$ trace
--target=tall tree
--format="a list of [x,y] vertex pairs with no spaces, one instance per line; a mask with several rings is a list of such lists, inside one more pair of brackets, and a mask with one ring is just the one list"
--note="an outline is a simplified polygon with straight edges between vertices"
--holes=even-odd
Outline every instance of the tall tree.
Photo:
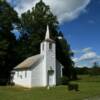
[[[70,47],[70,46],[66,40],[64,39],[63,34],[62,32],[58,32],[59,26],[59,24],[57,20],[57,17],[53,15],[54,14],[50,11],[50,7],[47,5],[41,0],[39,1],[41,2],[39,2],[35,5],[36,6],[32,8],[32,11],[30,11],[30,10],[22,14],[21,19],[22,30],[21,31],[21,35],[19,39],[19,45],[21,45],[22,46],[18,47],[20,51],[22,51],[23,52],[19,55],[24,55],[22,59],[24,59],[30,55],[30,56],[35,54],[39,53],[40,44],[41,42],[44,38],[47,24],[50,26],[51,39],[52,37],[56,42],[57,48],[56,46],[57,55],[57,59],[65,66],[64,71],[64,75],[69,76],[67,77],[72,78],[75,73],[73,72],[75,72],[73,67],[74,65],[73,61],[71,59],[72,53]],[[60,36],[63,38],[58,38]]]
[[59,32],[59,35],[57,39],[56,40],[56,44],[57,58],[64,66],[63,72],[64,76],[66,76],[70,79],[77,79],[75,67],[74,69],[74,63],[71,58],[73,56],[74,56],[73,52],[71,51],[70,46],[66,39],[64,37],[62,32]]
[[[27,11],[27,12],[22,14],[21,19],[22,30],[21,31],[21,35],[19,39],[19,43],[20,47],[18,47],[20,51],[23,51],[21,55],[24,55],[24,58],[23,59],[28,56],[33,54],[34,55],[38,53],[39,53],[40,43],[44,38],[45,34],[45,32],[47,24],[49,24],[51,32],[52,33],[54,34],[50,36],[53,36],[53,38],[55,37],[57,33],[58,23],[56,16],[54,16],[50,10],[49,6],[45,5],[42,1],[42,0],[40,2],[35,5],[36,6],[32,8],[32,11]],[[21,47],[22,46],[24,47]]]
[[[16,38],[14,34],[13,35],[12,31],[14,27],[14,24],[17,23],[18,23],[18,18],[17,14],[9,4],[4,0],[0,0],[0,79],[8,79],[10,75],[10,72],[12,68],[15,64],[15,58],[14,60],[15,56],[15,53],[16,55],[15,50]],[[0,80],[0,82],[3,81],[5,80]]]

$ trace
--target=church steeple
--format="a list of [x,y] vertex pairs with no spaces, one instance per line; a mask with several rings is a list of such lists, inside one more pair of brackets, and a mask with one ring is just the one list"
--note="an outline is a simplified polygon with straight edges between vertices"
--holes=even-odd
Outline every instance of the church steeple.
[[41,52],[42,54],[49,50],[53,50],[52,51],[54,50],[55,52],[55,41],[50,38],[50,36],[49,25],[47,25],[46,31],[45,38],[43,42],[41,42]]
[[47,25],[46,33],[45,38],[44,42],[45,41],[50,42],[56,42],[50,38],[50,36],[49,25]]
[[[49,25],[47,25],[46,33],[44,41],[41,43],[41,49],[40,53],[43,57],[44,61],[43,66],[44,69],[43,69],[46,75],[46,82],[47,86],[50,85],[51,84],[52,87],[53,84],[56,85],[56,45],[55,41],[50,38]],[[50,83],[49,85],[49,79],[48,81],[49,77],[51,78],[51,75],[52,75],[52,83]],[[50,72],[53,71],[53,73],[52,74]]]
[[50,37],[49,26],[47,25],[46,33],[45,38],[45,40],[50,39]]

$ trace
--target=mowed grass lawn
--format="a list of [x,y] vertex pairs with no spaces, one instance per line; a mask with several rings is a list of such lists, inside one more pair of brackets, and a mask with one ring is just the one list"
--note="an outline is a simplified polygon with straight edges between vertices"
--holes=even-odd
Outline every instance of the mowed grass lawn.
[[49,90],[46,89],[48,88],[36,88],[28,89],[20,87],[14,87],[16,86],[12,87],[8,86],[4,87],[0,87],[0,100],[100,100],[100,76],[96,77],[85,76],[81,78],[83,79],[82,80],[76,81],[75,82],[79,84],[79,90],[81,90],[77,92],[73,91],[68,91],[67,86],[58,86],[54,88],[52,88]]

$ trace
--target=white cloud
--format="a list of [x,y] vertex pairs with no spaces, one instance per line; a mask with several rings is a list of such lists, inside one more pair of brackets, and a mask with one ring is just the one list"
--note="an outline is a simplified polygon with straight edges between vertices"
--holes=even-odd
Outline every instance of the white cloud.
[[97,57],[96,53],[91,51],[92,52],[89,52],[85,54],[82,55],[79,59],[79,61],[92,60]]
[[83,51],[83,53],[87,53],[92,51],[92,48],[88,47],[89,48],[85,48],[81,51]]
[[74,54],[78,54],[82,52],[78,50],[73,50],[72,51]]
[[71,51],[75,54],[80,54],[87,53],[92,51],[92,48],[90,47],[85,48],[80,50],[73,50]]
[[98,62],[100,63],[100,56],[97,56],[96,58],[91,61],[91,63]]
[[[85,9],[90,2],[90,0],[43,0],[46,4],[50,5],[52,12],[57,16],[60,23],[67,21],[70,21],[78,17],[82,12],[86,12],[86,11]],[[16,0],[15,4],[16,2],[15,10],[20,14],[28,10],[29,9],[30,9],[40,0]],[[14,0],[9,0],[7,1],[11,2]]]
[[75,62],[78,62],[79,59],[77,58],[73,58],[71,59]]
[[92,66],[93,63],[96,62],[100,62],[100,55],[97,55],[97,53],[93,51],[90,47],[86,48],[85,48],[81,50],[76,51],[74,50],[76,53],[75,54],[79,56],[77,58],[77,56],[71,59],[75,62],[76,67],[77,66],[84,66],[84,65],[89,67]]

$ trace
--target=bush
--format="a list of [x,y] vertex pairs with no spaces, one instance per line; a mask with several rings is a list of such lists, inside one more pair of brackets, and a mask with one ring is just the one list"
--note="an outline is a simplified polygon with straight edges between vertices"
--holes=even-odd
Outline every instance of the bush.
[[68,90],[71,91],[72,90],[79,91],[79,85],[74,83],[69,83],[68,86]]

